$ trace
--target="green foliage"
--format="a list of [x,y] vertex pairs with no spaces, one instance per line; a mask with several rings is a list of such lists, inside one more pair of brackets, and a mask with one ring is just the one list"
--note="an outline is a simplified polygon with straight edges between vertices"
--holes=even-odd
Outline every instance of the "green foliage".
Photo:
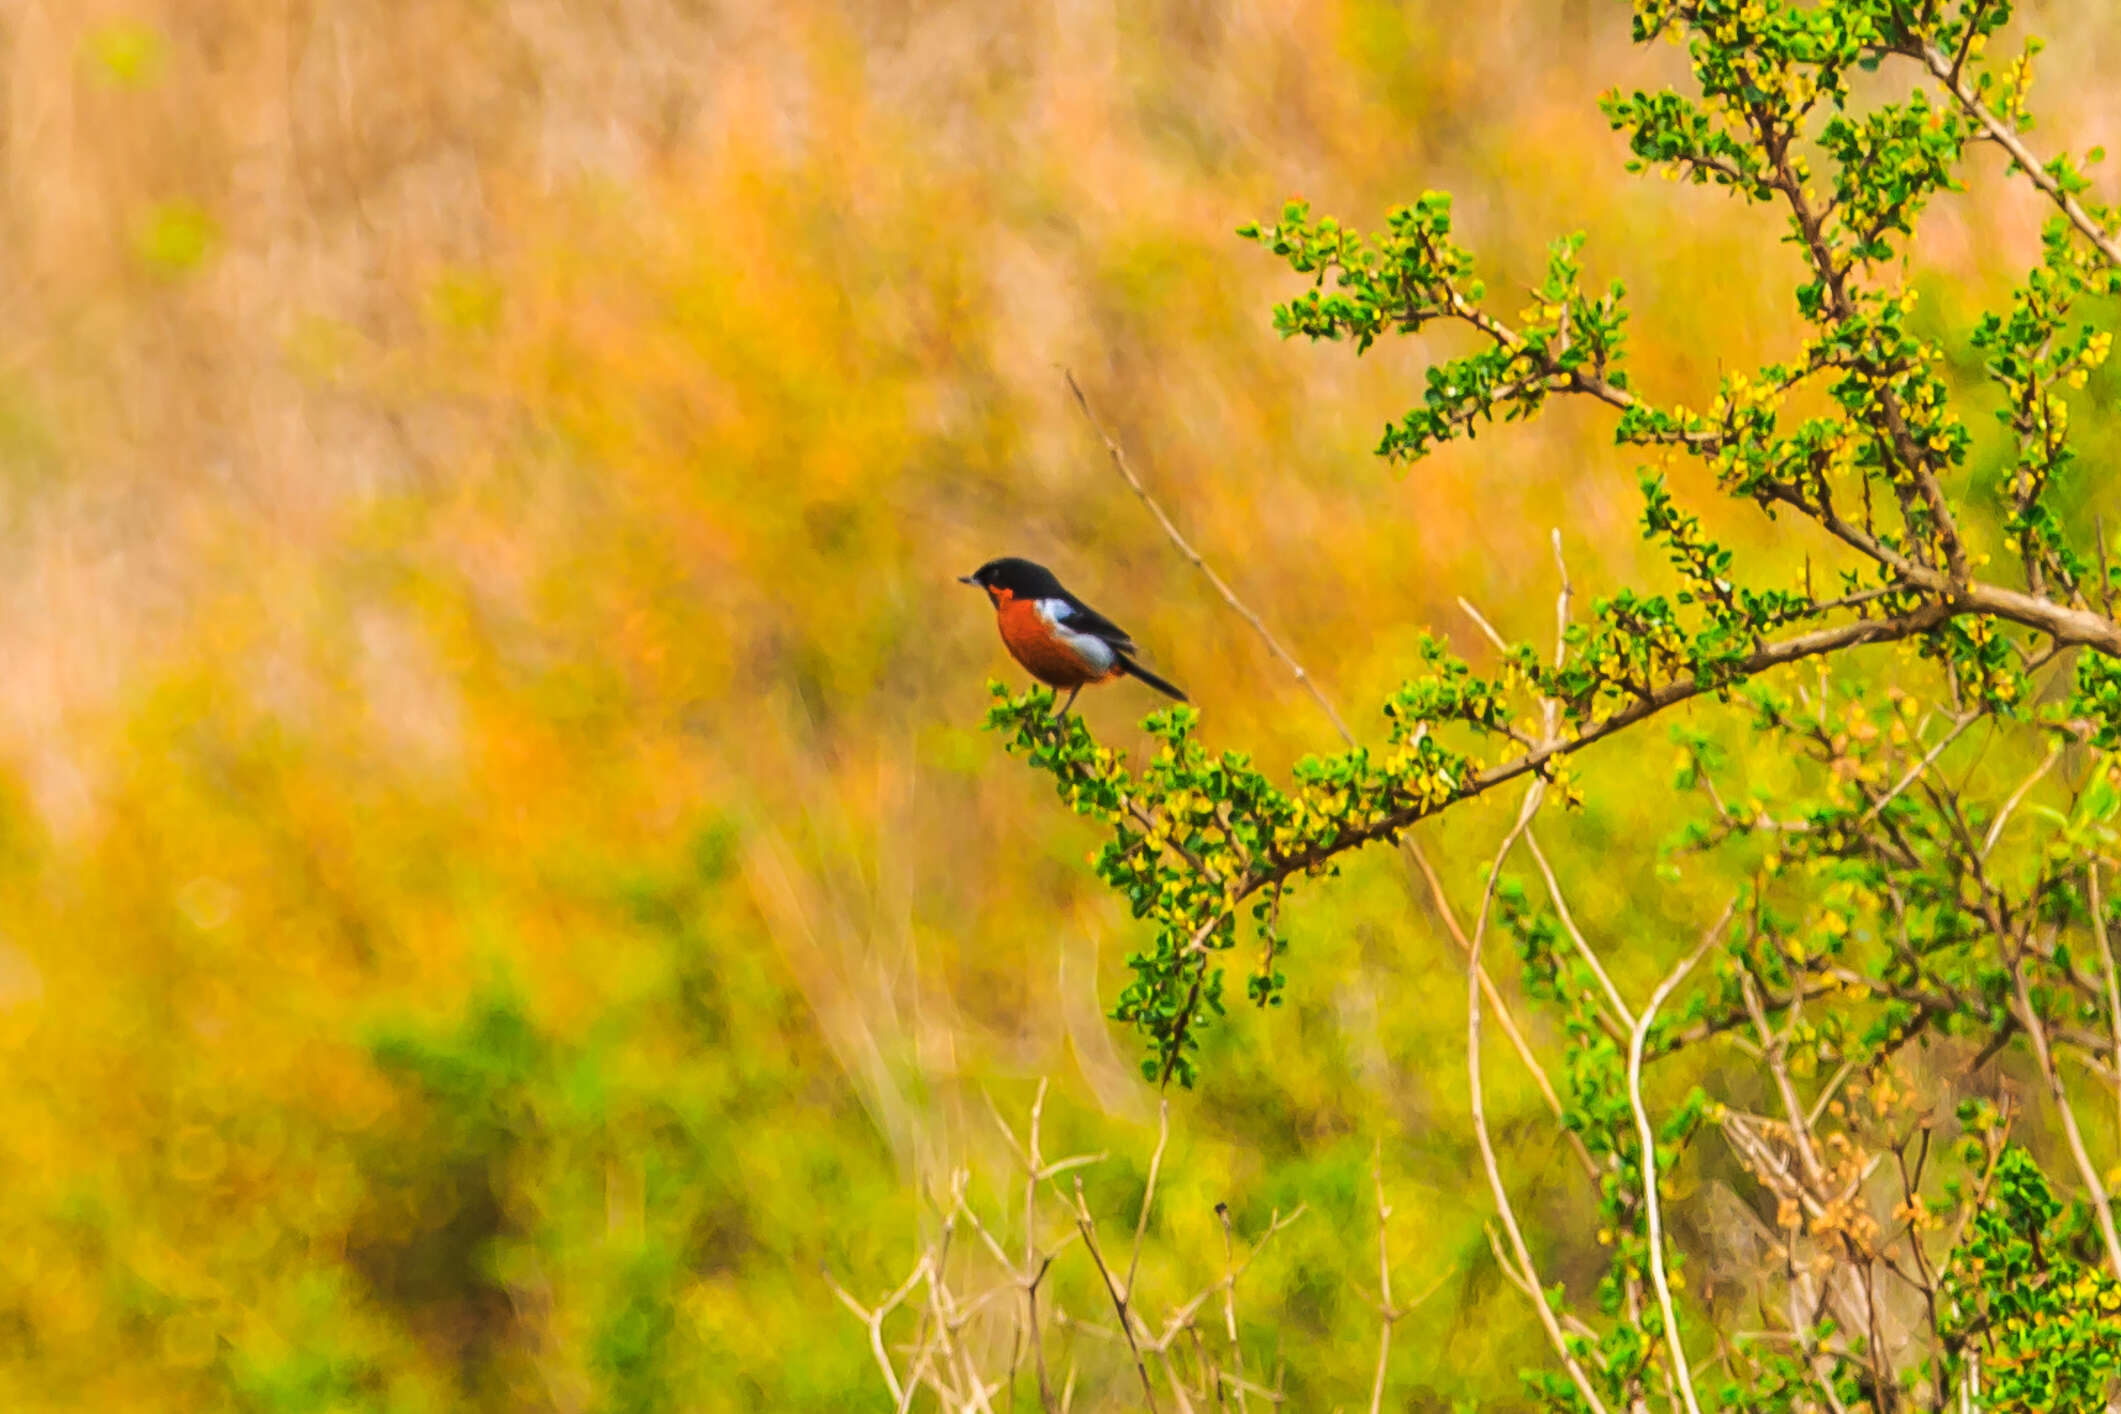
[[[1958,1144],[1931,1146],[1940,1119],[1909,1072],[1947,1055],[1976,1075],[2000,1054],[2029,1058],[2044,1096],[2074,1114],[2063,1056],[2113,1086],[2115,804],[2121,793],[2121,644],[2103,538],[2083,516],[2072,408],[2111,350],[2121,225],[2066,156],[2035,163],[2023,145],[2031,56],[1988,64],[2008,2],[1635,0],[1635,37],[1684,43],[1694,90],[1608,94],[1602,108],[1642,171],[1659,170],[1780,212],[1805,337],[1780,360],[1724,372],[1704,411],[1647,393],[1630,375],[1626,289],[1587,286],[1580,234],[1557,239],[1521,313],[1496,310],[1444,193],[1428,192],[1368,235],[1299,201],[1242,231],[1309,286],[1274,310],[1281,334],[1369,349],[1391,336],[1451,331],[1471,347],[1428,368],[1418,405],[1385,429],[1377,453],[1401,465],[1570,397],[1605,406],[1619,446],[1643,453],[1641,534],[1669,565],[1674,588],[1615,588],[1543,649],[1510,644],[1487,675],[1425,638],[1421,672],[1382,704],[1384,744],[1298,761],[1285,785],[1201,743],[1189,708],[1149,718],[1155,754],[1137,770],[1072,720],[1052,725],[1047,693],[998,698],[987,722],[1111,835],[1096,870],[1154,930],[1114,1013],[1144,1034],[1151,1079],[1199,1080],[1199,1035],[1223,1015],[1221,974],[1245,908],[1259,936],[1247,996],[1276,1003],[1306,980],[1278,943],[1285,895],[1362,850],[1520,779],[1530,792],[1479,905],[1476,940],[1491,918],[1515,940],[1525,991],[1562,1037],[1557,1116],[1595,1188],[1605,1261],[1588,1310],[1557,1288],[1549,1301],[1579,1321],[1553,1333],[1564,1367],[1526,1375],[1534,1402],[1551,1409],[1632,1408],[1670,1396],[1732,1312],[1684,1298],[1677,1330],[1663,1304],[1687,1254],[1653,1229],[1651,1195],[1708,1164],[1745,1173],[1793,1255],[1779,1278],[1773,1339],[1717,1340],[1720,1403],[1755,1410],[1895,1405],[1887,1386],[1927,1407],[2094,1409],[2109,1399],[2121,1249],[2097,1172],[2074,1224],[1995,1110],[1960,1113]],[[1573,754],[1694,699],[1730,708],[1726,730],[1681,729],[1678,786],[1705,809],[1674,832],[1667,863],[1734,881],[1698,979],[1677,968],[1651,1006],[1627,1003],[1565,911],[1501,871],[1544,798],[1581,805]],[[1973,145],[1998,143],[2054,208],[2037,268],[1965,332],[1987,386],[1966,386],[1917,309],[1906,261],[1923,211],[1954,194]],[[1741,554],[1713,523],[1752,510],[1796,526],[1804,558]],[[1655,1124],[1630,1063],[1631,1046],[1674,1084],[1695,1077]],[[1974,475],[1984,399],[2004,430],[1994,496]],[[1919,1314],[1881,1315],[1886,1269],[1924,1300]],[[1546,1289],[1525,1258],[1498,1252],[1520,1287]],[[1775,1121],[1739,1102],[1770,1075]]]
[[2099,1267],[2098,1258],[2082,1252],[2084,1229],[2081,1213],[2069,1213],[2030,1154],[2011,1145],[1996,1165],[1988,1201],[1975,1213],[1967,1239],[1945,1276],[1943,1289],[1951,1304],[1946,1324],[1955,1337],[1980,1351],[1979,1362],[1997,1408],[2036,1410],[2086,1410],[2102,1408],[2121,1369],[2121,1281]]

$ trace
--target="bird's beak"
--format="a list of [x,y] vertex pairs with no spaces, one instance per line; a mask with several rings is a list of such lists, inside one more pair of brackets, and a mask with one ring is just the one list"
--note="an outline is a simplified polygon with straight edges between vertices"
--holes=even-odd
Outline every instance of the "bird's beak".
[[975,587],[979,587],[977,579],[970,575],[958,577],[958,582],[964,584],[971,585]]

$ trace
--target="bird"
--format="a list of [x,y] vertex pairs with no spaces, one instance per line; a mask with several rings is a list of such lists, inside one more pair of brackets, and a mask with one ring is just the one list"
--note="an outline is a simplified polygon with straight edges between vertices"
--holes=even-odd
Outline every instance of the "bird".
[[1068,696],[1054,719],[1065,718],[1082,686],[1128,675],[1183,703],[1187,694],[1134,661],[1137,649],[1129,634],[1068,591],[1050,570],[1025,558],[1005,557],[989,561],[959,581],[983,589],[994,607],[1001,638],[1013,658],[1041,682],[1056,689],[1068,689]]

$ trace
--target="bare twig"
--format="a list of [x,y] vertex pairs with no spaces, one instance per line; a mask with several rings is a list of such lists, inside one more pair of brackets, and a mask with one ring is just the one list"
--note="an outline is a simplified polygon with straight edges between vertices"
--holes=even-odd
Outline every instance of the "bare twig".
[[[1468,1000],[1467,1053],[1471,1116],[1487,1179],[1518,1269],[1524,1281],[1536,1291],[1541,1285],[1508,1195],[1486,1121],[1481,1068],[1481,1016],[1482,990],[1479,984],[1481,950],[1503,864],[1536,813],[1544,793],[1544,781],[1535,779],[1527,790],[1517,820],[1504,839],[1491,866],[1468,953]],[[1537,1296],[1532,1303],[1559,1357],[1593,1414],[1607,1414],[1606,1407],[1572,1352],[1546,1299]]]
[[1983,712],[1962,713],[1954,719],[1952,727],[1894,786],[1872,803],[1858,823],[1865,826],[1875,818],[1895,799],[1902,794],[1928,770],[1949,746],[1975,722],[1982,719]]
[[1241,1375],[1225,1371],[1217,1371],[1217,1378],[1223,1384],[1227,1385],[1236,1393],[1240,1412],[1248,1407],[1246,1400],[1248,1395],[1259,1397],[1277,1406],[1285,1401],[1285,1396],[1275,1390],[1250,1381]]
[[822,1275],[839,1300],[850,1309],[869,1331],[871,1349],[897,1407],[904,1407],[906,1395],[884,1345],[882,1334],[882,1323],[930,1273],[930,1258],[924,1256],[903,1284],[887,1296],[872,1310],[863,1306],[827,1272]]
[[1152,1154],[1131,1248],[1124,1294],[1130,1302],[1133,1296],[1143,1240],[1169,1135],[1169,1098],[1165,1096],[1159,1099],[1159,1125],[1157,1142]]
[[[1472,942],[1464,933],[1444,891],[1442,881],[1424,852],[1412,848],[1408,841],[1410,856],[1423,876],[1449,932],[1475,972],[1484,998],[1495,1010],[1497,1022],[1543,1096],[1551,1115],[1559,1122],[1565,1110],[1547,1075],[1539,1064],[1486,970],[1474,956]],[[1579,1134],[1564,1126],[1561,1131],[1589,1180],[1598,1181],[1599,1169]]]
[[[1239,1344],[1234,1295],[1234,1284],[1237,1270],[1234,1251],[1234,1237],[1227,1203],[1217,1202],[1215,1210],[1221,1225],[1225,1241],[1225,1278],[1223,1286],[1223,1309],[1226,1335],[1231,1347],[1237,1378],[1232,1386],[1235,1393],[1240,1414],[1246,1414],[1248,1394],[1254,1389],[1242,1379],[1244,1373],[1242,1351]],[[1221,1377],[1228,1381],[1226,1374]]]
[[1096,1239],[1094,1225],[1079,1176],[1074,1185],[1078,1229],[1102,1279],[1119,1320],[1121,1331],[1131,1352],[1150,1414],[1157,1414],[1157,1401],[1142,1349],[1135,1333],[1135,1318],[1130,1314],[1128,1294],[1122,1290],[1104,1257]]
[[1551,543],[1560,584],[1556,605],[1556,643],[1554,665],[1557,669],[1563,666],[1566,658],[1567,636],[1573,590],[1563,550],[1563,544],[1560,528],[1554,527],[1551,531]]
[[1147,1347],[1160,1355],[1168,1351],[1177,1336],[1191,1328],[1195,1314],[1205,1302],[1219,1291],[1228,1292],[1275,1236],[1304,1216],[1308,1210],[1306,1204],[1300,1203],[1285,1216],[1277,1210],[1271,1214],[1268,1227],[1241,1260],[1227,1270],[1224,1276],[1176,1308],[1166,1319],[1163,1332]]
[[1370,1405],[1371,1414],[1380,1414],[1394,1325],[1404,1313],[1394,1308],[1391,1295],[1388,1226],[1391,1210],[1385,1198],[1382,1176],[1382,1148],[1380,1140],[1373,1149],[1373,1172],[1378,1220],[1378,1249],[1380,1305],[1380,1340]]
[[1114,467],[1153,516],[1176,548],[1205,576],[1232,610],[1245,619],[1273,655],[1288,667],[1297,681],[1309,691],[1342,736],[1353,744],[1352,734],[1334,706],[1301,665],[1257,616],[1238,597],[1186,539],[1132,469],[1121,447],[1106,431],[1093,412],[1071,370],[1062,369],[1065,380],[1086,420],[1104,443]]
[[2053,1097],[2066,1140],[2094,1208],[2113,1274],[2121,1278],[2121,1235],[2117,1235],[2111,1201],[2085,1145],[2072,1104],[2051,1051],[2045,1025],[2033,1005],[2024,974],[2023,957],[2012,958],[2012,975],[2022,1023],[2034,1045],[2036,1058]]
[[1041,1409],[1046,1414],[1052,1414],[1054,1405],[1037,1306],[1038,1288],[1051,1261],[1051,1256],[1040,1259],[1037,1246],[1037,1190],[1043,1166],[1040,1148],[1040,1126],[1048,1082],[1042,1076],[1031,1108],[1026,1132],[1024,1270],[1028,1275],[1024,1282],[1026,1336],[1033,1352]]
[[1992,850],[2011,816],[2027,794],[2050,772],[2062,756],[2062,743],[2058,741],[2052,745],[2040,766],[2014,790],[2006,800],[1986,833],[1977,856],[1984,860]]
[[1548,862],[1536,838],[1536,832],[1527,830],[1526,843],[1540,871],[1557,914],[1580,954],[1597,979],[1623,1027],[1633,1029],[1634,1017],[1574,919],[1559,886],[1557,876]]
[[1641,1075],[1646,1038],[1659,1008],[1722,933],[1737,905],[1735,897],[1693,951],[1658,985],[1631,1032],[1628,1065],[1628,1091],[1638,1133],[1650,1266],[1673,1364],[1675,1383],[1691,1414],[1701,1414],[1666,1277],[1656,1161],[1656,1138],[1641,1091]]
[[[2104,914],[2099,862],[2094,860],[2088,870],[2088,897],[2093,935],[2102,960],[2116,1073],[2121,1073],[2121,974],[2117,974],[2116,961]],[[2115,1092],[2117,1111],[2117,1132],[2121,1132],[2121,1085],[2116,1085]]]
[[1468,598],[1462,595],[1457,600],[1459,607],[1465,612],[1499,652],[1508,653],[1508,644],[1499,633]]
[[2095,536],[2100,583],[2100,606],[2102,611],[2111,617],[2113,611],[2113,584],[2109,567],[2107,547],[2103,527],[2103,517],[2095,517]]
[[[1742,998],[1754,1025],[1791,1129],[1793,1143],[1809,1183],[1816,1185],[1822,1182],[1824,1170],[1806,1118],[1806,1110],[1797,1096],[1785,1062],[1786,1038],[1770,1026],[1751,974],[1743,973],[1740,978]],[[1801,1003],[1802,989],[1793,987],[1791,993],[1793,1011]]]

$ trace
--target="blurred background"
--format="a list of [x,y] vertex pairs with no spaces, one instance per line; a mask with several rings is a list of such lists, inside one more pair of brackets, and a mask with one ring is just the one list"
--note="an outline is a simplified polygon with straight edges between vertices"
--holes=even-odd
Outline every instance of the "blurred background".
[[[0,1056],[0,1404],[10,1409],[833,1409],[887,1407],[862,1333],[820,1271],[872,1299],[911,1270],[953,1168],[1000,1224],[1016,1193],[987,1103],[1017,1121],[1046,1078],[1048,1151],[1109,1150],[1087,1180],[1092,1207],[1131,1224],[1156,1126],[1131,1039],[1104,1019],[1138,934],[1085,866],[1098,836],[979,730],[990,675],[1018,682],[964,573],[998,553],[1034,556],[1126,626],[1202,707],[1205,739],[1280,766],[1338,743],[1327,720],[1160,536],[1065,393],[1067,367],[1177,521],[1371,738],[1426,626],[1482,659],[1461,593],[1511,636],[1549,631],[1558,525],[1581,593],[1644,573],[1633,471],[1598,412],[1564,407],[1396,474],[1368,454],[1442,344],[1400,339],[1366,357],[1278,342],[1267,314],[1293,283],[1232,231],[1297,195],[1363,225],[1428,187],[1447,188],[1506,313],[1559,233],[1585,228],[1591,276],[1629,283],[1642,385],[1700,405],[1722,367],[1790,349],[1794,268],[1778,226],[1704,190],[1625,179],[1596,94],[1682,76],[1683,54],[1629,47],[1627,7],[1609,0],[835,4],[828,0],[7,0],[0,25]],[[1161,1302],[1220,1275],[1219,1200],[1245,1235],[1301,1200],[1310,1210],[1246,1279],[1245,1340],[1303,1408],[1362,1402],[1375,1350],[1373,1149],[1381,1145],[1398,1292],[1436,1291],[1402,1327],[1387,1387],[1394,1408],[1514,1397],[1537,1327],[1494,1273],[1464,1111],[1462,967],[1401,860],[1377,857],[1292,908],[1289,1006],[1235,1014],[1210,1043],[1203,1090],[1177,1099],[1144,1289]],[[1646,788],[1550,827],[1580,916],[1638,983],[1714,912],[1713,882],[1658,883],[1651,867],[1682,806]],[[1924,308],[1948,325],[2035,259],[2040,213],[1983,157],[1975,193],[1925,224]],[[2115,27],[2091,4],[2030,6],[2029,27],[2059,40],[2039,107],[2048,146],[2121,136]],[[1553,1278],[1590,1270],[1554,1133],[1513,1061],[1496,1053],[1497,1122]],[[1470,899],[1495,820],[1472,810],[1428,845]],[[1122,684],[1082,703],[1101,737],[1137,751],[1150,694]],[[1125,1407],[1088,1344],[1079,1407]],[[1761,544],[1775,527],[1734,513],[1722,531]],[[1597,778],[1652,780],[1639,750]]]

